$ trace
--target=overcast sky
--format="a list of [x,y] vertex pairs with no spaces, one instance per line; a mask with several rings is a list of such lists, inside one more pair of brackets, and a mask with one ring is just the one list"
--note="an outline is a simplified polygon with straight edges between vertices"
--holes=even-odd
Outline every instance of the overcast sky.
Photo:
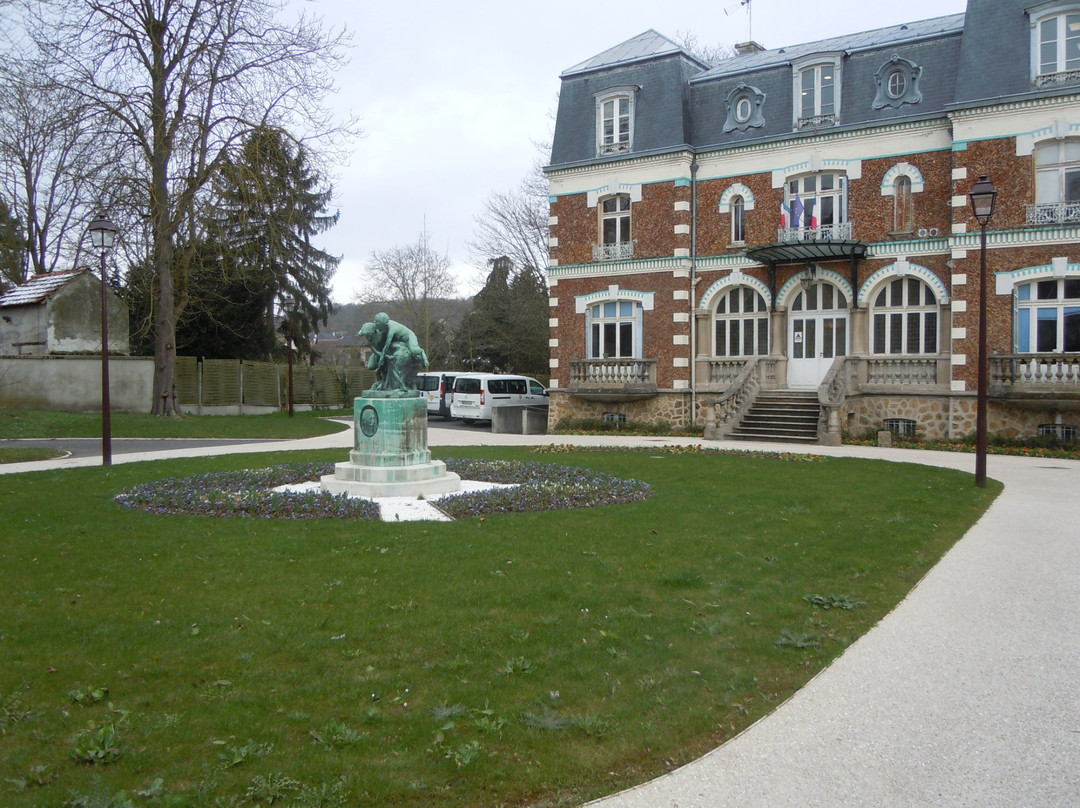
[[751,14],[736,0],[622,0],[616,3],[555,0],[532,4],[487,0],[436,1],[318,0],[308,7],[331,24],[346,24],[355,36],[350,65],[339,77],[336,104],[359,115],[365,135],[353,143],[348,163],[340,167],[334,184],[341,222],[320,239],[320,246],[343,259],[332,286],[338,303],[352,302],[372,252],[414,243],[426,227],[433,249],[450,257],[460,280],[459,295],[475,293],[481,275],[467,246],[473,238],[474,220],[491,192],[513,190],[539,157],[535,143],[550,140],[560,72],[651,28],[677,41],[682,33],[694,33],[700,46],[731,45],[751,38],[770,49],[965,11],[965,0],[909,0],[900,4],[872,0],[752,0]]

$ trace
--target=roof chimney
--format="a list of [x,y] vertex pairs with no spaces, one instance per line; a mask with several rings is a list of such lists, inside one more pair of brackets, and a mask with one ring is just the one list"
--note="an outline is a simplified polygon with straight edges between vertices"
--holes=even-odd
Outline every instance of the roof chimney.
[[734,46],[737,54],[740,56],[763,52],[766,49],[760,43],[751,40],[742,43],[738,43]]

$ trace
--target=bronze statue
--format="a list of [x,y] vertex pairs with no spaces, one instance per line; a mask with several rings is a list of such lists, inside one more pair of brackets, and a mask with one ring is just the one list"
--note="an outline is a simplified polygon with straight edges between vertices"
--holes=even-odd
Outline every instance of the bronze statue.
[[374,322],[365,323],[358,334],[366,338],[373,352],[368,361],[368,368],[376,371],[376,381],[371,390],[402,396],[416,394],[416,375],[419,370],[428,366],[428,358],[418,342],[415,334],[407,327],[390,319],[386,313],[381,312],[375,316]]

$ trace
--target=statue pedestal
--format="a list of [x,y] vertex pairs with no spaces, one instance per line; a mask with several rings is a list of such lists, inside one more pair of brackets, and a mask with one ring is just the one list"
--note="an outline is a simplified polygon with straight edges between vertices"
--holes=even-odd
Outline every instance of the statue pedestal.
[[458,475],[446,471],[443,461],[431,461],[427,443],[427,412],[425,399],[415,395],[404,397],[380,395],[378,391],[365,390],[363,395],[354,400],[355,439],[349,462],[335,464],[335,474],[321,477],[321,487],[330,493],[367,498],[404,496],[415,497],[459,491],[461,487]]

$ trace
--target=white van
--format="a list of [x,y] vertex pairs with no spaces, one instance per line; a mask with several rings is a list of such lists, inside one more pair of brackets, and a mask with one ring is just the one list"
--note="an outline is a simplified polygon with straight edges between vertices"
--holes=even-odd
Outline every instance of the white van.
[[428,415],[439,415],[445,418],[450,418],[450,405],[456,373],[436,372],[421,372],[416,374],[416,388],[426,400]]
[[549,403],[548,392],[544,386],[533,378],[507,374],[461,374],[454,381],[454,392],[451,403],[451,416],[469,424],[479,420],[492,420],[492,408],[504,406],[528,406],[547,407]]

